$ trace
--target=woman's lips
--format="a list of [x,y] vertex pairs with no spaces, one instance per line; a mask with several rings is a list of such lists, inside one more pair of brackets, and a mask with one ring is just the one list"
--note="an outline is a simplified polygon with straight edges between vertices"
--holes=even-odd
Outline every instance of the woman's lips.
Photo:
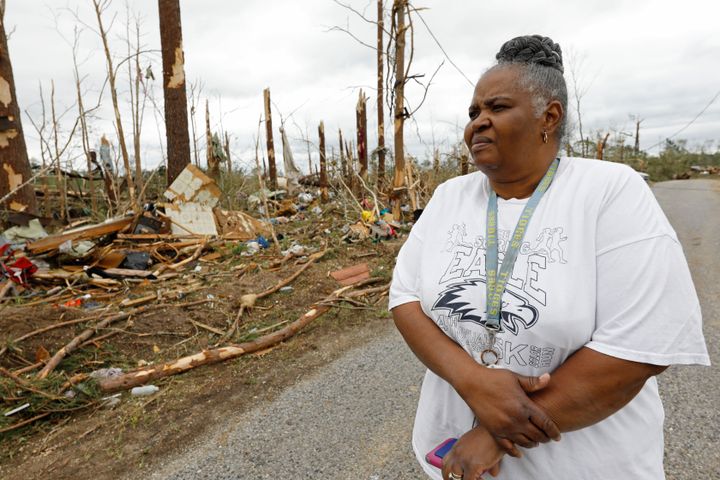
[[485,149],[489,147],[492,143],[489,139],[482,139],[476,141],[472,143],[471,150],[473,153],[478,152]]

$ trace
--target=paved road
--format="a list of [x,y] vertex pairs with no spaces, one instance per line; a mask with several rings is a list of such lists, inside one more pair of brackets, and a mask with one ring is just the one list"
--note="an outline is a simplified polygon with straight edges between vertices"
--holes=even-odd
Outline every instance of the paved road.
[[[389,322],[375,340],[354,350],[313,376],[288,389],[271,403],[228,421],[226,427],[165,464],[151,479],[254,479],[273,478],[383,479],[418,479],[423,477],[409,447],[410,429],[423,370]],[[702,304],[705,318],[705,333],[714,363],[712,368],[672,367],[661,378],[661,389],[667,410],[666,433],[667,440],[666,467],[669,480],[720,479],[720,426],[717,413],[720,400],[720,299],[718,288],[720,233],[720,182],[694,180],[667,182],[655,186],[656,194],[683,242]]]

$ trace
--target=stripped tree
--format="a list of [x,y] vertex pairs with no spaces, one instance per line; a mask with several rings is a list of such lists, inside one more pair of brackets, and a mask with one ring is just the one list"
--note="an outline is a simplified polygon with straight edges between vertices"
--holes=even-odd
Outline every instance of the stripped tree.
[[392,200],[392,212],[395,218],[399,219],[401,215],[400,207],[405,184],[404,139],[404,122],[405,118],[404,97],[405,75],[405,35],[407,28],[405,22],[405,15],[408,4],[408,0],[394,0],[393,8],[395,40],[395,70],[394,93],[394,153],[395,167]]
[[378,188],[382,188],[385,172],[385,134],[383,97],[384,72],[383,44],[384,22],[383,0],[377,0],[377,99],[378,139],[377,156],[378,160],[377,171],[377,184]]
[[182,46],[182,32],[179,0],[158,0],[163,68],[163,81],[165,120],[167,143],[168,166],[167,171],[167,180],[169,185],[190,162],[190,146],[189,141],[186,87],[184,67],[184,54]]
[[272,122],[271,105],[270,92],[269,88],[265,88],[263,93],[264,99],[264,104],[266,132],[267,151],[268,157],[268,171],[270,183],[270,190],[277,190],[277,176],[273,138]]
[[356,118],[357,140],[357,149],[359,165],[359,174],[364,181],[367,181],[368,171],[367,137],[367,116],[366,112],[367,98],[361,89],[359,93],[358,102],[356,106]]
[[327,164],[326,158],[325,143],[324,123],[321,121],[318,128],[319,138],[319,146],[320,178],[321,200],[324,203],[329,200],[328,193]]
[[0,205],[15,211],[23,211],[31,213],[37,213],[37,205],[33,186],[30,181],[31,171],[20,116],[20,110],[18,106],[13,74],[9,54],[4,22],[5,0],[0,0],[0,157],[2,158],[0,172]]
[[114,111],[115,122],[118,135],[118,140],[119,144],[127,181],[127,186],[131,204],[136,205],[135,187],[132,172],[130,165],[129,155],[125,139],[116,86],[116,72],[110,49],[107,36],[107,32],[104,26],[102,16],[109,3],[108,0],[92,0],[95,11],[99,29],[98,32],[102,40],[106,61],[108,76],[108,80]]

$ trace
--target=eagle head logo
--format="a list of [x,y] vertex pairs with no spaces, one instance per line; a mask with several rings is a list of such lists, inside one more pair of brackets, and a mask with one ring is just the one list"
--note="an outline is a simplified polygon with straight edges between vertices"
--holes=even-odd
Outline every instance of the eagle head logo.
[[[480,298],[484,298],[486,292],[484,280],[468,280],[450,285],[442,291],[431,310],[445,310],[449,318],[454,318],[461,322],[469,322],[484,326],[486,321],[485,312],[477,308]],[[517,335],[521,326],[527,330],[537,323],[539,314],[537,309],[528,303],[526,299],[506,288],[501,311],[501,331],[508,331]]]

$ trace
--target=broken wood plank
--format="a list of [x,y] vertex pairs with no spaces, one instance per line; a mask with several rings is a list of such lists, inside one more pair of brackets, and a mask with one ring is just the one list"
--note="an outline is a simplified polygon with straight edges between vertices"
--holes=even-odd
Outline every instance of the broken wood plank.
[[133,299],[126,299],[121,302],[120,306],[125,308],[134,307],[146,304],[152,301],[157,299],[157,294],[154,293],[149,295]]
[[121,231],[132,223],[134,217],[125,217],[116,219],[100,224],[84,227],[57,235],[53,235],[31,242],[26,245],[27,250],[33,254],[38,254],[48,252],[59,248],[61,245],[69,240],[71,241],[91,239],[105,235]]
[[362,263],[329,273],[331,274],[329,275],[342,285],[351,285],[360,281],[370,278],[370,271],[367,263]]

